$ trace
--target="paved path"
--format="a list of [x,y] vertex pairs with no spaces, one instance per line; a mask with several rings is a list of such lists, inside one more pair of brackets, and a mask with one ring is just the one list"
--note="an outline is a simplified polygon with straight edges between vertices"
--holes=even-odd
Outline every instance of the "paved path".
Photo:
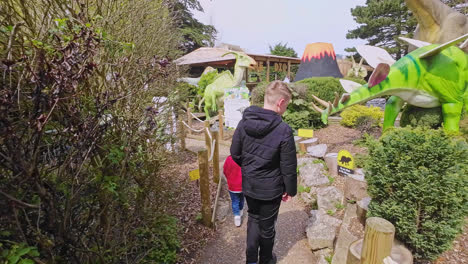
[[[307,239],[305,233],[305,229],[308,220],[308,216],[302,203],[296,197],[291,201],[281,205],[276,228],[277,233],[274,251],[277,255],[279,264],[314,264],[318,262],[312,253],[307,243]],[[209,241],[200,260],[196,263],[211,264],[230,264],[245,263],[246,228],[247,214],[245,209],[244,213],[243,222],[241,227],[234,227],[232,212],[229,214],[224,222],[217,222],[217,232],[216,236],[213,240]],[[186,144],[188,149],[195,152],[204,148],[204,142],[196,140],[187,139]],[[222,162],[229,154],[229,148],[225,146],[220,145],[220,161]]]

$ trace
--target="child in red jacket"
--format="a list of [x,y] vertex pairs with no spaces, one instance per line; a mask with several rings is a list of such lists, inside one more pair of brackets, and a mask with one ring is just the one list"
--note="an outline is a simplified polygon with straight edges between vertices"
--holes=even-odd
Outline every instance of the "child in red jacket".
[[232,209],[234,216],[234,222],[237,227],[241,226],[241,218],[243,214],[244,201],[244,197],[242,193],[242,179],[241,168],[233,160],[231,156],[228,156],[225,161],[223,168],[223,172],[227,180],[229,193],[231,198],[232,205]]

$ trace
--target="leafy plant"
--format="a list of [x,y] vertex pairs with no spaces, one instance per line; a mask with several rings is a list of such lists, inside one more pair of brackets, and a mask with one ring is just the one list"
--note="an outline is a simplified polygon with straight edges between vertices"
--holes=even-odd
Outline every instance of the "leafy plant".
[[343,118],[340,123],[345,126],[351,127],[355,127],[362,126],[364,127],[381,126],[384,115],[383,111],[378,107],[373,107],[375,106],[368,107],[361,105],[354,105],[347,108],[339,115]]
[[325,261],[326,259],[327,263],[331,264],[332,263],[333,255],[328,255],[330,256],[325,256]]
[[30,247],[23,243],[18,244],[14,243],[9,245],[6,244],[9,242],[0,242],[0,262],[7,264],[35,264],[34,258],[40,255],[36,247]]
[[421,108],[407,104],[404,108],[401,115],[400,122],[400,126],[403,127],[409,126],[414,127],[426,127],[435,129],[441,127],[443,121],[443,117],[441,107],[431,108]]
[[368,192],[372,198],[369,208],[369,215],[385,218],[394,224],[396,229],[396,237],[402,241],[410,248],[417,259],[434,259],[450,247],[454,239],[462,230],[465,218],[468,214],[468,164],[466,160],[468,156],[468,144],[464,141],[452,138],[440,130],[432,130],[403,128],[390,130],[382,136],[380,140],[369,140],[369,158],[365,165],[366,178],[368,182]]
[[212,72],[208,72],[202,75],[198,83],[198,87],[197,94],[201,96],[205,95],[204,94],[205,88],[214,81],[215,77],[219,74],[218,73],[217,71],[210,71]]
[[345,205],[344,205],[340,203],[336,203],[335,206],[335,207],[337,210],[341,210],[345,208]]
[[329,180],[329,183],[330,185],[334,183],[335,179],[335,178],[329,175],[327,176]]
[[335,213],[335,211],[329,209],[329,210],[326,211],[327,214],[331,216],[333,216]]

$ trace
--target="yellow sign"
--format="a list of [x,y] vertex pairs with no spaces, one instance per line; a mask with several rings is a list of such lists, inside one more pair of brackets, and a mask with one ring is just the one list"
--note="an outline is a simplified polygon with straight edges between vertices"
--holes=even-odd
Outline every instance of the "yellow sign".
[[338,166],[338,173],[341,174],[354,174],[354,159],[350,152],[346,150],[340,150],[338,154],[337,160]]
[[308,138],[312,138],[313,136],[313,130],[311,129],[299,129],[298,132],[298,136],[301,137]]
[[200,178],[199,169],[195,169],[197,170],[190,171],[189,174],[190,180],[192,181],[196,180]]

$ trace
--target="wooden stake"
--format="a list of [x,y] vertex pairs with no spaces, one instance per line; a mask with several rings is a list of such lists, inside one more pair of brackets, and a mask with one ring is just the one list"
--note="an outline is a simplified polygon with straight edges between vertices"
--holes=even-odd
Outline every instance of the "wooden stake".
[[213,182],[218,183],[219,183],[220,174],[219,159],[219,135],[217,131],[213,132],[212,133],[213,139],[215,139],[214,150],[212,164],[213,162]]
[[218,112],[219,128],[219,139],[222,140],[224,139],[224,125],[223,110],[219,110]]
[[270,61],[268,57],[266,64],[267,64],[266,80],[268,82],[270,82]]
[[395,231],[395,228],[392,223],[382,218],[376,217],[371,217],[366,220],[365,232],[362,250],[361,255],[361,264],[378,264],[383,263],[383,259],[391,255],[391,251],[393,243]]
[[211,210],[210,191],[209,184],[210,186],[209,179],[208,153],[206,149],[198,152],[199,171],[200,175],[200,187],[201,201],[202,205],[201,208],[202,218],[202,222],[205,226],[212,227],[211,217],[212,213]]
[[182,113],[180,113],[179,116],[178,120],[179,132],[179,136],[181,149],[183,152],[186,148],[185,138],[186,136],[185,127],[183,123],[182,124],[183,119],[182,117]]
[[204,128],[205,142],[206,148],[208,152],[208,155],[210,158],[211,154],[211,142],[208,130],[210,129],[210,124],[208,120],[205,120],[204,123]]
[[[192,123],[191,108],[188,107],[187,110],[187,123],[189,127],[192,127]],[[193,133],[192,132],[189,128],[188,133],[189,135]]]

